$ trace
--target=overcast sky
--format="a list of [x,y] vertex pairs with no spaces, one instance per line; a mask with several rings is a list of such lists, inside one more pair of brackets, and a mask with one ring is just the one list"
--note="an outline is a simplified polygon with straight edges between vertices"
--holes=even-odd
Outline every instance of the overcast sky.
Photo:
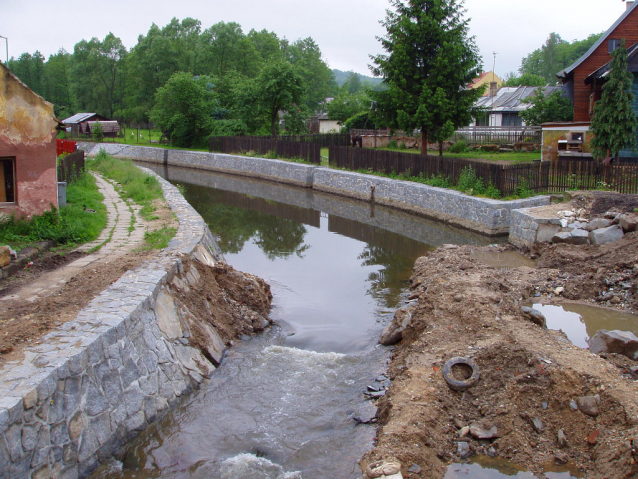
[[[119,37],[128,49],[135,45],[139,34],[146,34],[152,23],[162,27],[173,18],[193,17],[201,21],[203,29],[221,21],[239,23],[246,34],[252,29],[266,29],[290,40],[311,36],[316,41],[330,67],[346,71],[350,70],[369,75],[370,54],[381,53],[380,45],[376,37],[386,33],[380,23],[389,5],[388,0],[181,0],[109,0],[104,2],[69,0],[62,2],[47,0],[0,0],[0,36],[8,38],[9,57],[17,57],[24,52],[34,53],[38,49],[46,58],[63,47],[71,53],[76,42],[94,37],[102,39],[110,32]],[[522,58],[543,44],[550,32],[557,32],[564,40],[585,39],[589,34],[606,31],[625,10],[625,3],[620,0],[466,0],[467,17],[471,18],[470,31],[475,38],[483,58],[485,72],[491,70],[496,52],[496,72],[500,77],[518,69]],[[6,60],[5,40],[0,37],[0,59]]]

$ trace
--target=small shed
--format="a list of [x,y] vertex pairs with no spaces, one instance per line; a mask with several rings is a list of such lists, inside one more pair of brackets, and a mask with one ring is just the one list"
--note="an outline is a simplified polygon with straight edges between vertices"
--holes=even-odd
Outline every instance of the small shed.
[[70,132],[72,136],[90,135],[88,123],[98,121],[102,123],[110,121],[109,119],[96,113],[77,113],[72,116],[62,121],[67,127],[67,132]]
[[87,121],[85,129],[87,135],[92,135],[93,129],[98,122],[102,128],[103,133],[105,137],[117,137],[120,131],[120,127],[117,121]]
[[0,63],[0,218],[12,214],[18,217],[30,217],[58,207],[57,160],[56,138],[57,130],[63,128],[63,124],[54,117],[53,105],[36,94],[18,79],[4,64]]

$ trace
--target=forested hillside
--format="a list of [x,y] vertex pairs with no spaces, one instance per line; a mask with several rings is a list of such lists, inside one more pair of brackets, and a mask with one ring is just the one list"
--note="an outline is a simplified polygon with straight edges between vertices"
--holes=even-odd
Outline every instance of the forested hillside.
[[[9,60],[8,67],[29,87],[55,105],[55,113],[61,120],[77,112],[94,112],[123,121],[143,122],[153,120],[170,132],[179,121],[180,104],[197,98],[201,89],[205,92],[205,108],[213,108],[212,120],[216,120],[213,130],[233,129],[238,132],[271,133],[273,126],[273,107],[289,111],[289,127],[304,126],[300,119],[314,113],[323,99],[337,93],[337,84],[317,45],[311,37],[290,41],[266,30],[243,32],[240,24],[220,22],[205,29],[197,19],[187,18],[181,21],[175,18],[163,28],[153,24],[147,33],[139,36],[137,44],[128,51],[119,38],[110,33],[103,39],[94,38],[77,42],[72,53],[62,50],[46,59],[39,52],[23,54]],[[164,112],[158,107],[161,90]],[[202,138],[191,138],[189,142],[201,142]]]

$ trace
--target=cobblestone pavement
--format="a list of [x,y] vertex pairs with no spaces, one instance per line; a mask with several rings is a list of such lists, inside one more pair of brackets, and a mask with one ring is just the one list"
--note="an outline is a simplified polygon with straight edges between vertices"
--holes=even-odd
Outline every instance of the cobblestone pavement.
[[95,241],[80,246],[76,251],[87,252],[99,247],[97,250],[62,267],[42,275],[34,282],[21,288],[10,295],[0,298],[0,301],[5,301],[19,299],[30,302],[52,295],[59,290],[74,276],[84,268],[98,263],[114,261],[119,257],[126,254],[143,242],[146,229],[146,224],[139,214],[140,207],[134,203],[125,201],[116,191],[116,183],[92,172],[96,178],[99,190],[104,196],[103,202],[107,211],[107,225]]

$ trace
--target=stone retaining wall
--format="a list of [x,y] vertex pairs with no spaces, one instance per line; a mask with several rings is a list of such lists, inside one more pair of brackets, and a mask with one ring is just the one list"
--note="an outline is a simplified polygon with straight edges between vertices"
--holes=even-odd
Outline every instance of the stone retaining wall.
[[187,271],[179,256],[188,255],[210,266],[222,258],[205,223],[172,185],[160,178],[166,199],[180,222],[177,234],[157,260],[126,274],[96,298],[71,321],[66,323],[26,350],[24,360],[6,363],[0,370],[0,478],[56,478],[73,479],[85,476],[97,466],[98,461],[109,457],[135,432],[145,428],[160,413],[201,382],[215,368],[210,360],[220,360],[224,344],[211,326],[199,325],[209,330],[211,349],[205,358],[199,350],[189,346],[189,319],[175,306],[180,290],[197,281],[197,271]]
[[112,155],[168,165],[224,172],[281,182],[378,203],[443,221],[489,235],[503,235],[509,232],[512,210],[549,204],[549,196],[542,196],[512,201],[501,201],[469,196],[457,191],[375,176],[285,161],[211,153],[171,150],[149,147],[137,147],[110,143],[102,144],[79,144],[92,156],[102,148]]
[[540,218],[535,216],[530,213],[530,207],[517,210],[513,210],[510,230],[509,235],[509,241],[518,247],[524,247],[529,248],[536,242],[550,241],[554,234],[561,230],[561,224],[560,219],[555,217],[549,218]]

